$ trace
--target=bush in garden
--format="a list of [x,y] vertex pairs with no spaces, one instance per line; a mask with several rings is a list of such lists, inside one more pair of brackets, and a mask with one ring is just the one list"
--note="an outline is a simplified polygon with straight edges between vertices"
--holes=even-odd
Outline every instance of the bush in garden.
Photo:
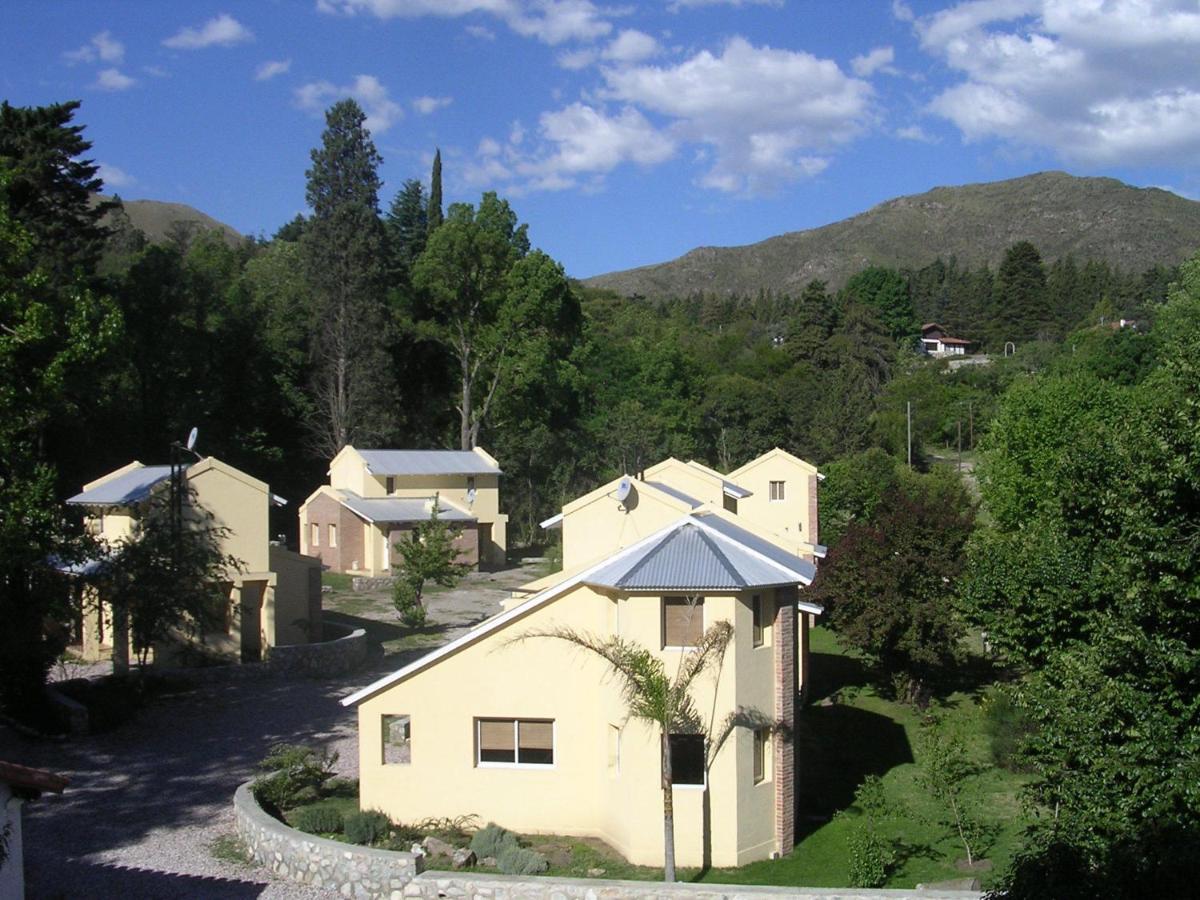
[[515,834],[494,823],[489,823],[486,827],[478,831],[472,838],[470,844],[470,849],[475,852],[477,859],[490,857],[498,859],[501,854],[506,848],[518,846],[517,838]]
[[294,827],[302,831],[313,834],[320,834],[337,833],[342,831],[344,823],[343,817],[340,811],[332,807],[325,806],[321,807],[305,807],[297,812],[294,819]]
[[344,818],[343,833],[349,842],[362,845],[370,845],[387,835],[390,828],[390,821],[385,814],[376,810],[355,812]]
[[255,797],[261,803],[282,811],[319,798],[321,786],[333,775],[333,767],[339,757],[336,752],[323,751],[304,745],[292,745],[280,743],[273,745],[258,767],[266,774],[255,782],[253,789]]
[[515,845],[505,847],[497,858],[497,869],[504,874],[521,875],[540,874],[548,869],[548,863],[545,857],[535,851],[519,847]]

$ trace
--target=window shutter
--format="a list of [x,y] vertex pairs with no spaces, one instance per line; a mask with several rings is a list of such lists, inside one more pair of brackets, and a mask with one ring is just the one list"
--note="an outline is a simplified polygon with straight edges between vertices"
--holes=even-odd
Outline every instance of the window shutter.
[[664,646],[679,647],[697,645],[704,631],[703,598],[698,598],[693,606],[685,597],[666,597],[664,601]]
[[513,720],[480,720],[479,728],[480,760],[486,762],[515,762],[515,732]]

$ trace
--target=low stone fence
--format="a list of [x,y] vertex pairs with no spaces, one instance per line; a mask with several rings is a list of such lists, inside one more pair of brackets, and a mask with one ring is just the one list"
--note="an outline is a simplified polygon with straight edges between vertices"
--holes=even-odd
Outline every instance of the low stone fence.
[[605,898],[632,898],[636,900],[743,900],[786,897],[795,900],[980,900],[979,891],[923,890],[832,889],[633,881],[619,880],[510,876],[478,871],[469,872],[423,871],[423,857],[412,853],[378,850],[320,838],[292,828],[261,810],[247,782],[238,788],[234,800],[236,830],[253,859],[280,877],[322,888],[340,896],[376,900],[459,898],[506,898],[510,900],[601,900]]
[[389,575],[383,576],[356,576],[352,578],[351,587],[354,592],[363,592],[390,589],[394,586],[396,580],[395,576]]
[[351,630],[325,621],[323,628],[326,635],[335,629],[346,632],[340,637],[315,643],[277,646],[269,648],[265,667],[275,674],[314,677],[331,677],[354,671],[366,661],[369,649],[366,631],[362,628]]
[[249,782],[237,788],[234,800],[236,830],[240,839],[254,860],[280,877],[321,888],[345,897],[364,898],[391,898],[400,896],[422,867],[421,858],[410,853],[369,849],[313,836],[289,827],[261,809],[252,794]]

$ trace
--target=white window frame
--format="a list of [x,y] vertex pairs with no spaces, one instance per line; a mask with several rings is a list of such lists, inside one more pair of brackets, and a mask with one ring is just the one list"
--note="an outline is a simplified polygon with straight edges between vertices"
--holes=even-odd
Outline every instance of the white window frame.
[[[380,718],[381,742],[380,740],[381,765],[387,767],[412,765],[412,717],[408,714],[383,713]],[[406,743],[408,744],[409,760],[389,762],[387,758],[387,733],[386,720],[390,718],[398,718],[407,719],[407,727],[408,735]]]
[[309,547],[320,547],[320,523],[310,523]]
[[660,613],[661,651],[686,651],[695,649],[699,644],[676,645],[667,643],[666,612],[668,599],[683,599],[695,612],[698,608],[700,615],[700,630],[702,636],[706,628],[706,621],[704,613],[705,595],[694,595],[694,602],[692,599],[693,595],[673,594],[665,594],[660,596]]
[[786,480],[771,480],[769,483],[769,502],[773,503],[780,502],[786,502]]
[[707,763],[708,741],[703,735],[692,735],[681,733],[670,733],[667,738],[673,737],[673,735],[699,737],[702,739],[702,753],[701,766],[703,778],[701,783],[679,783],[674,780],[674,771],[672,774],[672,788],[682,790],[706,790],[708,787],[708,770]]
[[337,525],[334,523],[328,523],[328,546],[331,548],[337,548]]
[[[557,720],[533,717],[478,716],[474,717],[474,747],[475,764],[477,768],[520,769],[532,769],[547,770],[556,768],[558,758],[557,743]],[[554,762],[549,763],[495,762],[481,760],[481,739],[480,726],[483,721],[495,722],[511,721],[513,725],[514,749],[514,756],[519,758],[519,725],[520,721],[533,722],[547,722],[551,723],[552,744],[551,751]]]

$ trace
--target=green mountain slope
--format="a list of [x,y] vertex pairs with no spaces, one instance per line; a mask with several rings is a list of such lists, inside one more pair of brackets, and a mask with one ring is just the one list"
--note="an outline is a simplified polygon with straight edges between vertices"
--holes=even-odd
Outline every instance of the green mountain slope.
[[[230,245],[235,245],[246,239],[237,230],[188,205],[178,203],[149,200],[129,200],[122,198],[124,209],[132,225],[144,233],[151,243],[160,243],[166,240],[173,230],[188,229],[195,234],[205,231],[216,229],[221,231]],[[105,224],[111,225],[111,216],[106,218]],[[111,197],[98,197],[105,200]]]
[[960,265],[998,264],[1009,246],[1022,239],[1033,242],[1047,263],[1069,254],[1078,260],[1099,259],[1137,273],[1155,264],[1176,265],[1200,248],[1200,204],[1160,189],[1132,187],[1114,179],[1077,177],[1061,172],[1045,172],[1006,181],[934,189],[926,193],[894,199],[851,218],[816,229],[787,233],[749,246],[699,248],[669,262],[596,276],[584,283],[631,296],[682,296],[693,292],[746,293],[765,288],[796,293],[812,279],[825,279],[834,290],[867,264],[919,268],[941,257],[957,256]]

